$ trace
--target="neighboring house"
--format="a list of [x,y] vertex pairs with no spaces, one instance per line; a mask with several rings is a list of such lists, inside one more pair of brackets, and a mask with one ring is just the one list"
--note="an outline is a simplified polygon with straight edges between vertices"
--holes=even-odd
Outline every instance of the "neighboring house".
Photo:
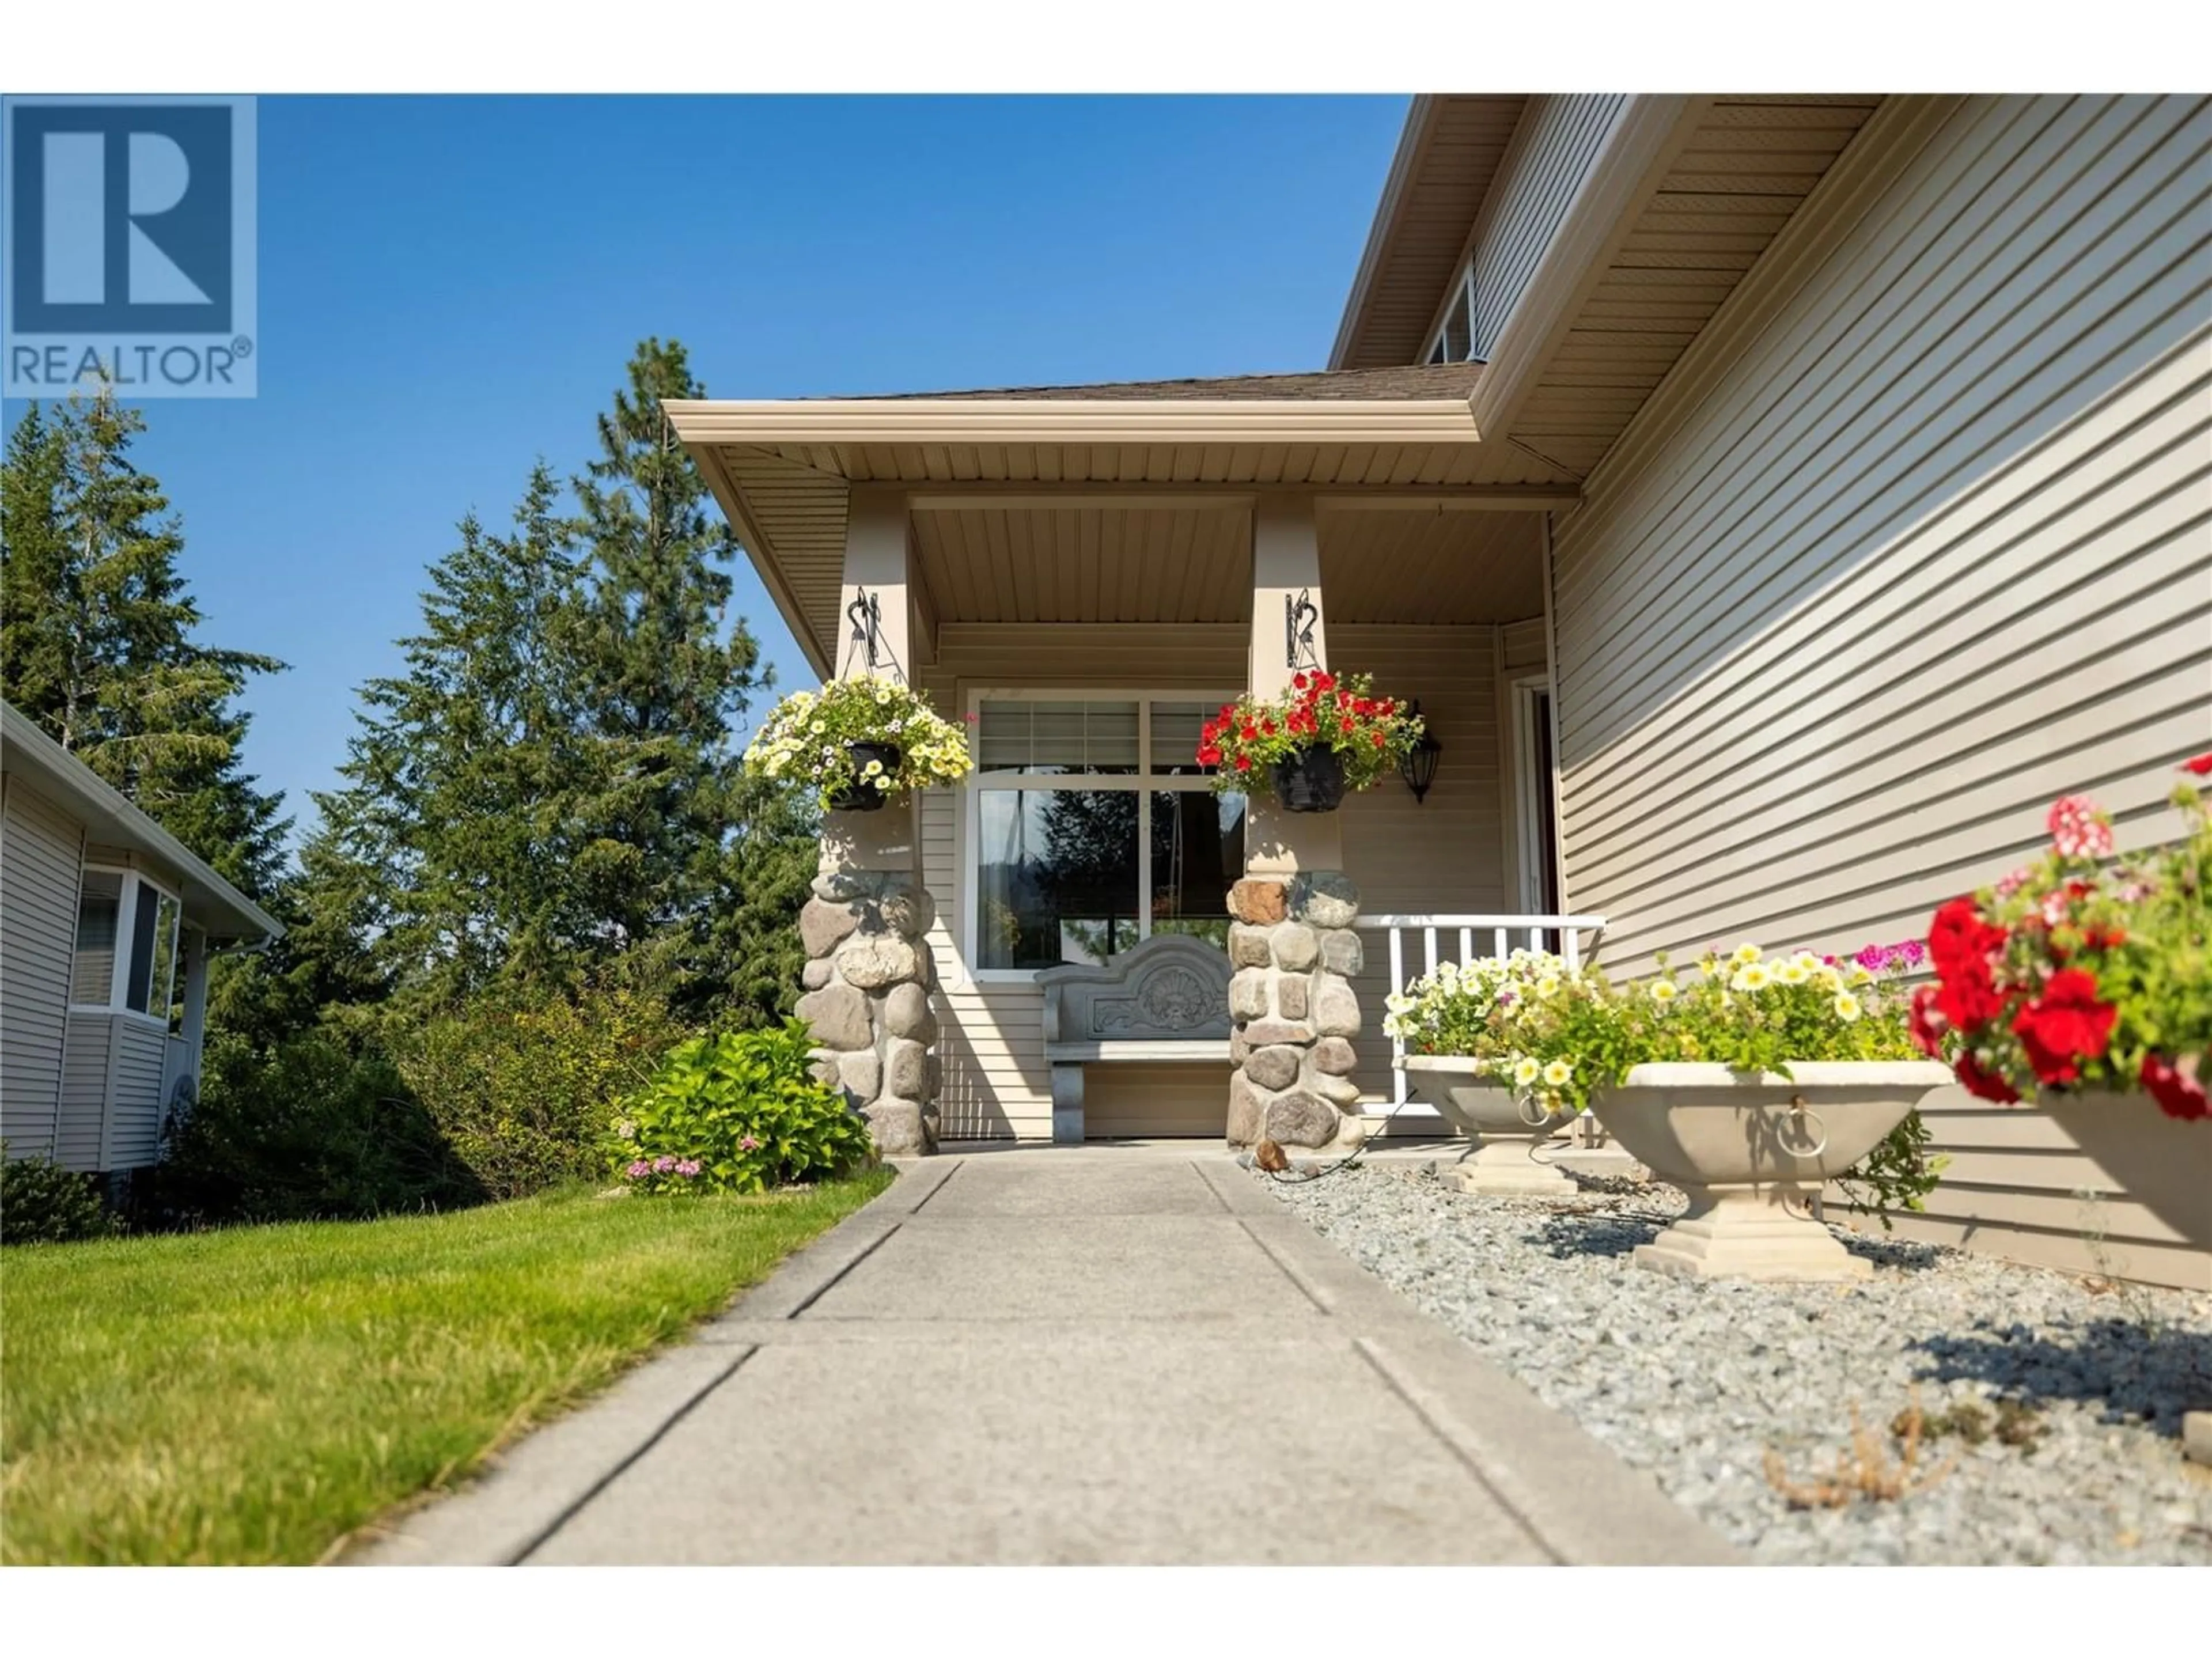
[[[1391,945],[1418,971],[1431,916],[1449,953],[1463,917],[1574,914],[1606,919],[1595,948],[1617,974],[1741,939],[1835,950],[1923,933],[1936,904],[2025,861],[2054,796],[2086,790],[2113,810],[2129,845],[2171,835],[2173,765],[2212,735],[2212,115],[2197,97],[1483,96],[1415,100],[1326,372],[1240,379],[669,407],[803,649],[824,675],[865,671],[864,647],[977,726],[980,771],[920,802],[918,861],[933,898],[942,1134],[1045,1137],[1053,1121],[1037,968],[1097,956],[1150,932],[1218,927],[1222,888],[1248,861],[1244,823],[1214,812],[1190,757],[1201,709],[1281,672],[1285,600],[1306,599],[1325,659],[1420,702],[1443,749],[1426,799],[1389,786],[1347,802],[1325,855],[1358,884],[1369,934],[1358,1077],[1373,1114],[1397,1095],[1378,1025]],[[1928,1213],[1901,1231],[2058,1265],[2212,1285],[2212,1265],[2123,1197],[2088,1207],[2076,1190],[2110,1185],[2044,1115],[1946,1094],[1929,1118],[1953,1164]],[[1083,1092],[1091,1134],[1220,1133],[1224,1091],[1218,1065],[1098,1066]],[[848,608],[866,595],[881,623],[856,641]]]
[[166,1115],[199,1078],[210,951],[224,945],[263,944],[282,932],[277,923],[13,707],[0,703],[0,1127],[10,1157],[46,1156],[76,1171],[120,1173],[155,1162]]

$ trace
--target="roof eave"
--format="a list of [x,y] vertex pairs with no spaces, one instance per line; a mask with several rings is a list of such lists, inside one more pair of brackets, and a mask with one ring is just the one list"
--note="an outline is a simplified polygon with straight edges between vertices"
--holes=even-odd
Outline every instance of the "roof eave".
[[1480,441],[1467,398],[1455,396],[1424,398],[1017,398],[726,400],[672,400],[662,405],[678,434],[688,445],[993,444],[1474,443]]
[[282,937],[283,927],[146,814],[44,732],[27,715],[9,704],[0,703],[0,736],[4,736],[8,770],[21,772],[47,786],[100,832],[102,841],[154,857],[175,868],[183,880],[187,918],[217,939],[270,940]]

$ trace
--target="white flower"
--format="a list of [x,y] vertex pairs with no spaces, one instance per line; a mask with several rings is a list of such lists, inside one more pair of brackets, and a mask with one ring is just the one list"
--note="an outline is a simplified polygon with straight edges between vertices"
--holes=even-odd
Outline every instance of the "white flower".
[[1805,984],[1810,977],[1807,969],[1798,962],[1793,960],[1783,963],[1775,971],[1776,975],[1784,984],[1795,986]]
[[1732,954],[1731,960],[1740,966],[1758,963],[1763,954],[1759,946],[1747,942],[1739,945]]
[[1534,993],[1540,999],[1549,1000],[1557,995],[1561,988],[1561,982],[1558,976],[1547,974],[1538,980],[1534,986]]
[[1678,988],[1671,980],[1659,979],[1650,982],[1649,994],[1652,1000],[1663,1005],[1675,999],[1678,994]]
[[1860,1018],[1863,1010],[1859,1000],[1849,992],[1840,992],[1835,996],[1832,1006],[1836,1013],[1846,1022],[1853,1022]]
[[1563,1086],[1571,1079],[1573,1068],[1571,1063],[1563,1059],[1555,1059],[1542,1068],[1541,1078],[1546,1085],[1554,1089]]
[[1767,988],[1772,981],[1772,974],[1763,963],[1754,961],[1740,968],[1730,981],[1732,989],[1754,994]]
[[1532,1086],[1542,1074],[1543,1067],[1532,1057],[1523,1056],[1515,1063],[1512,1079],[1516,1086],[1525,1088]]

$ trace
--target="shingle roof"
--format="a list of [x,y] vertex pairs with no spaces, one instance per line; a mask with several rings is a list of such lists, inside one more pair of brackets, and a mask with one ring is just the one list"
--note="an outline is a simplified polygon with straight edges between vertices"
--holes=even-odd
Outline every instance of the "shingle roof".
[[1052,386],[1029,386],[890,394],[885,401],[916,398],[1040,400],[1242,399],[1318,399],[1364,400],[1467,398],[1482,372],[1480,363],[1461,362],[1379,368]]

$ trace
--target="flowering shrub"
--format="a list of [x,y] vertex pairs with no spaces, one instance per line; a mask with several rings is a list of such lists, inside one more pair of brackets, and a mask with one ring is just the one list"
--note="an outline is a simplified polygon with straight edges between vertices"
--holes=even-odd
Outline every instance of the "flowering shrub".
[[1515,1052],[1512,1024],[1516,1013],[1554,994],[1571,974],[1562,959],[1547,953],[1517,949],[1504,957],[1480,957],[1464,965],[1447,962],[1385,1000],[1384,1034],[1404,1042],[1411,1054],[1474,1058],[1479,1071],[1487,1071]]
[[[2208,927],[2208,891],[2212,891],[2212,817],[2196,785],[2184,780],[2171,797],[2191,825],[2187,838],[2169,847],[2116,860],[2110,818],[2084,797],[2059,799],[2049,812],[2050,852],[1991,887],[1942,905],[1931,921],[1929,948],[1936,980],[1914,994],[1912,1034],[1925,1054],[1948,1059],[1961,1084],[1978,1097],[2007,1103],[2033,1098],[2042,1090],[2145,1091],[2177,1119],[2209,1116],[2204,1079],[2212,1069],[2212,927]],[[2212,753],[2191,760],[2183,769],[2198,777],[2212,773]]]
[[781,1028],[696,1038],[670,1049],[648,1086],[625,1103],[610,1127],[608,1152],[614,1174],[632,1189],[647,1192],[760,1192],[778,1185],[836,1177],[869,1160],[873,1152],[866,1123],[848,1109],[842,1092],[811,1076],[811,1039],[805,1023],[793,1018]]
[[[779,702],[744,752],[744,766],[755,776],[813,783],[826,810],[836,796],[865,788],[888,794],[959,781],[969,770],[969,755],[964,727],[939,715],[918,693],[904,684],[875,677],[830,681],[817,691],[797,690]],[[848,748],[854,743],[895,746],[899,754],[894,764],[872,758],[856,763]]]
[[1200,764],[1217,769],[1213,787],[1219,792],[1242,792],[1250,787],[1252,774],[1270,775],[1277,766],[1312,748],[1329,749],[1340,757],[1347,789],[1364,789],[1395,770],[1423,730],[1423,722],[1394,699],[1372,696],[1370,676],[1315,670],[1297,672],[1285,693],[1267,701],[1246,694],[1204,725],[1196,757]]

